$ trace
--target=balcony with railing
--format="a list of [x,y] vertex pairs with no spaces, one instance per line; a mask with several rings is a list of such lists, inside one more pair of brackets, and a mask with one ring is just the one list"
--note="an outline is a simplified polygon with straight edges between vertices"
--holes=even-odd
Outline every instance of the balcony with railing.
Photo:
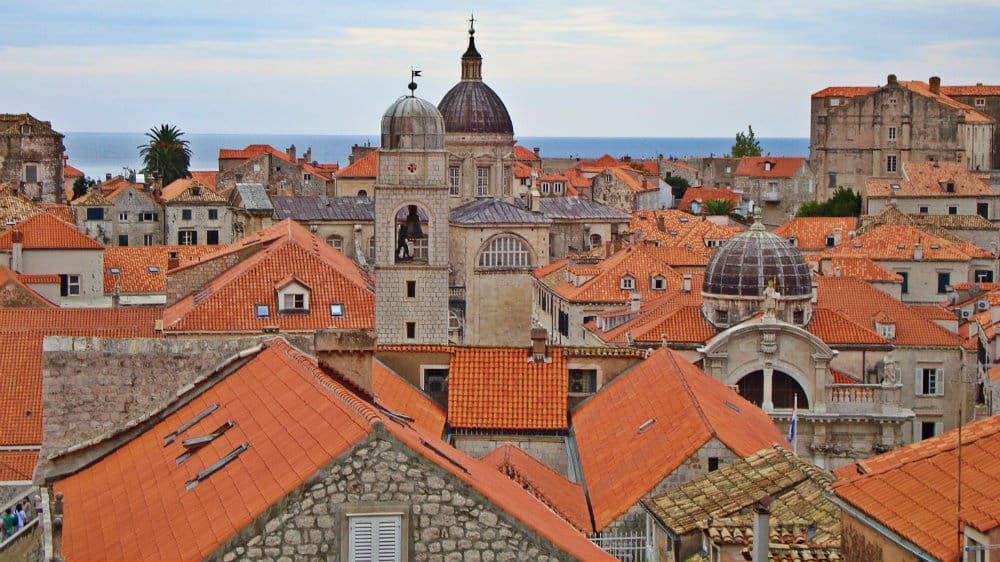
[[781,201],[781,196],[780,192],[767,192],[763,193],[763,201],[775,203]]
[[829,384],[826,389],[826,405],[828,413],[843,414],[874,415],[889,415],[901,413],[900,405],[902,386],[898,384],[894,385],[876,384]]

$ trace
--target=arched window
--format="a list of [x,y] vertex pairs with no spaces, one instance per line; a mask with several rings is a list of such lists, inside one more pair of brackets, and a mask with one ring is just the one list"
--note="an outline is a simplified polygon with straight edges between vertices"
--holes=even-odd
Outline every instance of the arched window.
[[532,266],[532,256],[529,248],[523,240],[514,236],[502,236],[492,239],[479,256],[479,268],[526,268]]
[[336,235],[331,235],[326,239],[326,243],[335,249],[339,251],[343,252],[343,237]]
[[366,190],[362,189],[358,191],[357,196],[360,198],[367,198],[368,196],[368,194]]

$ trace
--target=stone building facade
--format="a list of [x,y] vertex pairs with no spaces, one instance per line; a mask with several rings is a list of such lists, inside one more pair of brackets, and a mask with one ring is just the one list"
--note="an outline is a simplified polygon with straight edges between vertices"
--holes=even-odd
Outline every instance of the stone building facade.
[[815,179],[808,161],[803,157],[747,157],[741,158],[735,172],[734,190],[740,192],[743,201],[752,201],[761,211],[763,225],[774,228],[793,218],[802,204],[815,199]]
[[63,187],[64,156],[63,135],[54,130],[50,122],[40,120],[28,114],[0,114],[0,183],[15,187],[29,199],[49,203],[64,203],[66,199]]
[[[974,85],[941,86],[941,92],[951,98],[991,117],[995,122],[1000,123],[1000,85],[985,85],[981,82]],[[1000,127],[994,129],[990,170],[1000,170]]]
[[223,192],[239,183],[249,183],[265,185],[269,194],[298,195],[332,195],[333,180],[329,173],[319,167],[312,160],[311,147],[301,158],[297,157],[297,149],[293,144],[283,152],[268,145],[250,145],[241,150],[227,149],[219,149],[219,173],[216,180],[217,191]]
[[164,209],[164,241],[169,244],[184,245],[223,245],[232,243],[234,238],[233,221],[233,214],[226,198],[211,190],[196,180],[190,179],[181,179],[164,188],[162,198]]
[[926,83],[915,81],[898,81],[895,75],[889,75],[886,85],[878,88],[856,87],[832,87],[813,94],[811,103],[810,138],[810,162],[816,174],[819,200],[828,198],[837,187],[847,187],[862,192],[867,178],[875,176],[900,177],[903,162],[932,160],[961,162],[968,170],[989,170],[996,120],[943,94],[939,77],[933,77]]

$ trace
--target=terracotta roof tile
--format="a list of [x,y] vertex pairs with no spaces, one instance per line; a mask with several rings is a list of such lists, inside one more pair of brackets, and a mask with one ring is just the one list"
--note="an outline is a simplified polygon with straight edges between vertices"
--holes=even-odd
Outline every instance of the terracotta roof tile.
[[825,88],[813,94],[811,98],[836,97],[854,97],[863,96],[875,91],[879,87],[874,87],[862,86],[858,87],[846,86],[836,86]]
[[437,436],[441,436],[446,420],[446,412],[430,398],[379,361],[375,360],[373,364],[373,388],[376,398],[376,402],[393,412],[403,414],[413,419],[414,424]]
[[686,248],[705,257],[707,261],[716,248],[708,246],[708,241],[716,242],[728,239],[745,230],[744,227],[732,225],[719,225],[703,216],[697,216],[675,209],[669,210],[633,211],[629,229],[633,233],[639,232],[639,239],[654,240],[665,246]]
[[824,262],[824,274],[830,276],[836,276],[839,269],[839,276],[848,277],[854,277],[871,282],[875,281],[902,282],[902,277],[898,274],[882,267],[870,259],[862,257],[839,257],[829,259],[829,268],[826,267],[826,262]]
[[221,160],[228,159],[247,160],[263,154],[268,154],[290,163],[291,160],[286,153],[269,145],[263,144],[252,144],[243,149],[219,149],[219,153],[218,158]]
[[[674,291],[641,304],[639,312],[632,313],[627,306],[617,311],[608,311],[599,316],[609,316],[621,314],[633,317],[619,326],[603,332],[597,329],[596,325],[586,327],[603,341],[611,343],[628,343],[630,337],[632,342],[650,344],[660,342],[665,334],[669,343],[704,343],[716,334],[716,329],[707,322],[701,312],[701,293],[693,289],[691,292]],[[692,287],[701,287],[702,276],[692,276]]]
[[192,179],[214,191],[217,189],[217,177],[219,173],[217,170],[210,170],[206,171],[190,171]]
[[[260,332],[266,326],[276,326],[283,330],[312,330],[328,327],[351,328],[372,328],[374,324],[374,290],[369,276],[350,259],[317,238],[304,227],[290,220],[286,220],[249,238],[201,258],[207,260],[218,254],[243,249],[249,244],[261,243],[262,249],[205,284],[202,288],[171,305],[164,313],[164,331],[181,331]],[[279,314],[274,283],[291,274],[311,289],[307,313]],[[258,317],[255,310],[258,304],[269,305],[268,317]],[[331,317],[331,304],[343,304],[343,316]]]
[[216,247],[188,245],[184,246],[142,246],[110,247],[104,248],[104,294],[112,294],[117,287],[120,294],[145,294],[166,292],[166,274],[169,254],[174,253],[183,261],[191,260],[217,251]]
[[63,204],[40,202],[37,206],[46,213],[50,214],[68,223],[73,224],[75,223],[75,219],[72,210],[69,205]]
[[488,430],[561,430],[567,429],[568,387],[568,373],[566,363],[559,348],[551,349],[551,362],[529,362],[530,350],[522,348],[493,348],[455,347],[451,361],[448,377],[448,415],[451,426],[457,428]]
[[[191,177],[176,180],[162,190],[161,197],[164,202],[195,202],[225,204],[227,203],[226,198],[212,190],[195,178]],[[194,193],[197,187],[197,194]]]
[[747,156],[741,158],[735,172],[735,176],[743,176],[765,178],[792,178],[807,159],[801,157],[775,157],[771,156],[751,157]]
[[908,261],[914,259],[915,245],[919,243],[922,247],[922,259],[926,261],[967,261],[973,258],[991,258],[991,253],[968,243],[956,243],[925,232],[913,226],[897,225],[884,225],[865,232],[848,241],[821,254],[822,258],[847,257],[866,257],[873,260]]
[[514,157],[516,160],[531,161],[538,161],[539,157],[531,150],[521,145],[514,145]]
[[936,100],[937,102],[956,110],[963,112],[967,122],[975,122],[986,123],[993,122],[993,119],[969,106],[951,98],[941,93],[933,93],[927,83],[920,81],[899,81],[900,85],[922,96]]
[[1000,95],[1000,85],[989,85],[977,84],[975,85],[962,85],[946,86],[942,85],[940,89],[941,93],[950,96],[995,96]]
[[[960,162],[943,162],[907,161],[902,163],[903,178],[874,178],[867,180],[865,184],[867,198],[911,198],[940,197],[944,198],[965,197],[998,197],[995,193]],[[950,184],[952,191],[947,191]]]
[[740,194],[728,189],[715,189],[700,187],[690,187],[685,192],[678,206],[678,210],[689,211],[692,202],[698,201],[703,204],[706,200],[727,200],[733,202],[734,206],[739,204],[741,200]]
[[9,228],[9,225],[20,222],[35,215],[43,212],[43,209],[38,205],[30,201],[4,184],[0,183],[0,228]]
[[42,437],[42,339],[47,335],[110,337],[156,337],[153,331],[154,323],[163,311],[157,307],[96,309],[44,308],[0,308],[0,373],[4,373],[5,381],[0,387],[0,446],[40,445]]
[[504,443],[481,458],[480,461],[495,468],[520,485],[583,533],[591,535],[594,531],[586,498],[581,484],[567,479],[517,446],[511,443]]
[[748,456],[765,447],[786,442],[784,437],[764,412],[669,349],[661,347],[644,361],[619,376],[574,410],[572,417],[578,451],[597,529],[601,530],[636,503],[714,436],[738,456]]
[[63,172],[64,178],[71,178],[82,177],[86,174],[68,163],[64,163],[64,168]]
[[12,247],[12,237],[15,230],[23,233],[23,249],[91,249],[98,250],[104,248],[100,243],[82,233],[72,225],[48,213],[43,213],[35,215],[0,233],[0,248],[8,249]]
[[374,150],[347,166],[338,170],[335,174],[337,178],[375,178],[377,174],[378,158],[378,150]]
[[841,242],[848,242],[849,232],[857,230],[858,220],[854,217],[798,217],[773,229],[771,232],[786,239],[796,238],[796,247],[805,252],[826,250],[827,246],[827,238],[834,235],[836,230],[840,228]]
[[[954,537],[958,522],[955,502],[958,429],[835,470],[835,474],[842,479],[833,484],[836,495],[941,561],[958,561]],[[987,533],[1000,527],[1000,487],[996,484],[1000,478],[1000,417],[996,416],[964,425],[961,431],[962,520],[972,528]]]
[[[667,259],[673,252],[643,243],[629,245],[607,258],[594,265],[595,269],[593,277],[577,285],[564,278],[553,286],[553,290],[563,298],[572,302],[600,302],[615,303],[628,302],[632,293],[638,292],[644,300],[661,295],[663,290],[667,291],[681,288],[682,275],[672,268]],[[660,290],[652,288],[651,279],[658,276],[664,278],[664,288]],[[622,279],[627,276],[634,279],[634,289],[622,289]],[[557,273],[548,274],[554,277]]]
[[923,317],[929,320],[955,320],[956,318],[954,312],[948,310],[939,305],[935,304],[926,305],[910,304],[911,309]]
[[39,454],[38,450],[29,450],[6,450],[0,451],[0,482],[8,481],[31,481],[35,467],[37,463]]

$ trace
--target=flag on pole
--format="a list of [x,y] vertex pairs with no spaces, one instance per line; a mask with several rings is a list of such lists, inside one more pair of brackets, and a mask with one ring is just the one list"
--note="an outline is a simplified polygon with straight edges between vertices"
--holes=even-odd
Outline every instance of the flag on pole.
[[791,445],[795,443],[797,424],[797,393],[793,399],[793,410],[791,418],[789,427],[788,440]]

